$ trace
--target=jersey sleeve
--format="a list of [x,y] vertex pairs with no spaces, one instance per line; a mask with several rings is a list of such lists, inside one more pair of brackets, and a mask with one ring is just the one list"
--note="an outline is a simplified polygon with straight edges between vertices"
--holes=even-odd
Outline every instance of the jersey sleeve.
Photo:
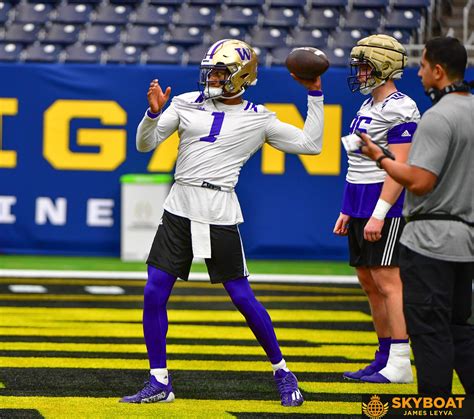
[[386,111],[386,116],[390,124],[387,134],[387,144],[396,144],[411,143],[420,119],[420,114],[415,102],[411,99],[405,96],[403,99],[392,99],[388,104]]
[[308,95],[308,111],[304,126],[302,130],[290,124],[284,123],[274,116],[266,126],[265,135],[267,143],[279,150],[287,153],[296,154],[320,154],[322,149],[322,143],[324,122],[323,99],[322,93],[318,92]]
[[410,165],[419,167],[427,170],[439,176],[444,165],[446,158],[449,154],[449,149],[452,136],[450,125],[443,115],[436,112],[432,112],[428,111],[420,122],[419,127],[415,135],[414,141],[409,154],[408,162]]
[[145,152],[152,150],[174,133],[177,129],[179,124],[179,115],[177,111],[174,99],[173,100],[169,107],[160,115],[155,118],[150,117],[147,111],[137,128],[136,139],[136,146],[138,151]]

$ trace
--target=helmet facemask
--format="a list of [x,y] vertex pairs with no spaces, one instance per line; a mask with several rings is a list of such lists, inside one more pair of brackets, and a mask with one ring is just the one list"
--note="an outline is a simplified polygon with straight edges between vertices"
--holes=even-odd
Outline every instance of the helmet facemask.
[[376,88],[384,84],[386,81],[377,77],[378,72],[370,62],[363,58],[351,58],[350,65],[351,74],[348,78],[348,84],[351,92],[356,92],[360,91],[362,94],[367,95],[371,93]]
[[227,68],[224,64],[218,64],[214,66],[201,66],[200,70],[199,87],[200,90],[206,99],[213,99],[223,97],[224,94],[233,89],[230,77],[232,76]]

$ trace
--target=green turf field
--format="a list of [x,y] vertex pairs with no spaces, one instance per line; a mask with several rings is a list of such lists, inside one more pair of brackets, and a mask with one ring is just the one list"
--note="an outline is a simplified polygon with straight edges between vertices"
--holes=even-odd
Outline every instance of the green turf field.
[[[32,256],[0,255],[0,269],[47,269],[70,270],[100,270],[123,271],[146,271],[146,266],[144,262],[122,262],[117,258],[95,257],[74,257],[52,256]],[[248,266],[250,273],[280,274],[336,275],[353,275],[355,271],[344,262],[299,261],[289,261],[247,260]],[[206,267],[204,263],[194,263],[192,270],[194,272],[206,272]]]
[[[135,393],[146,380],[148,365],[141,324],[143,280],[24,278],[2,277],[0,281],[0,418],[45,418],[49,419],[90,418],[281,418],[361,418],[361,394],[416,394],[416,384],[396,385],[370,385],[344,381],[341,372],[358,369],[372,360],[376,343],[366,298],[357,285],[252,284],[255,294],[269,310],[287,363],[297,376],[306,401],[300,408],[282,408],[266,356],[221,286],[200,282],[177,282],[169,303],[168,366],[172,376],[176,401],[170,404],[126,405],[117,402],[121,396]],[[74,269],[111,270],[132,269],[132,265],[109,259],[52,258],[2,257],[0,268],[47,269]],[[308,263],[299,272],[328,273],[334,266]],[[91,286],[113,287],[122,291],[115,295],[89,292]],[[13,292],[13,285],[41,286],[43,292]],[[297,264],[265,262],[278,268],[277,274]],[[459,395],[463,391],[456,377],[453,391]],[[141,263],[134,268],[143,269]]]

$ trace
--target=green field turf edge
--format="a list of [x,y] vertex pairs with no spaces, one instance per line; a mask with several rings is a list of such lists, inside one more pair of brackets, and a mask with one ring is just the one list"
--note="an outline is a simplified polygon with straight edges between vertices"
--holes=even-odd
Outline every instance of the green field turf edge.
[[[105,257],[83,257],[61,256],[0,255],[0,269],[68,270],[93,271],[146,271],[146,266],[144,262],[122,262],[119,258]],[[349,266],[346,262],[318,261],[262,260],[248,260],[247,263],[250,273],[263,274],[295,274],[318,275],[355,275],[354,269]],[[207,272],[206,264],[202,263],[193,263],[192,272]]]

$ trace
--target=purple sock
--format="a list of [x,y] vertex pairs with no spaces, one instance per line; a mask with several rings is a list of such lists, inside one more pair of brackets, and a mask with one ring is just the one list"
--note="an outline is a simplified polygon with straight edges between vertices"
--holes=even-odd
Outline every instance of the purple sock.
[[379,370],[385,367],[387,363],[389,355],[391,342],[391,338],[389,337],[387,338],[378,338],[379,342],[379,349],[380,350],[376,351],[375,358],[375,365]]
[[392,341],[393,340],[389,337],[385,338],[378,338],[379,344],[379,352],[383,354],[387,354],[388,355],[390,351],[390,346]]
[[270,317],[263,305],[256,299],[247,279],[245,277],[226,282],[223,285],[231,298],[233,303],[244,316],[250,328],[263,348],[272,364],[278,364],[282,359],[282,354],[278,343],[276,337]]
[[148,265],[148,280],[145,286],[144,293],[143,328],[150,366],[151,369],[156,368],[166,368],[166,337],[168,329],[168,319],[166,306],[173,287],[176,280],[176,277],[152,266]]
[[391,339],[391,344],[392,344],[409,343],[409,339]]

